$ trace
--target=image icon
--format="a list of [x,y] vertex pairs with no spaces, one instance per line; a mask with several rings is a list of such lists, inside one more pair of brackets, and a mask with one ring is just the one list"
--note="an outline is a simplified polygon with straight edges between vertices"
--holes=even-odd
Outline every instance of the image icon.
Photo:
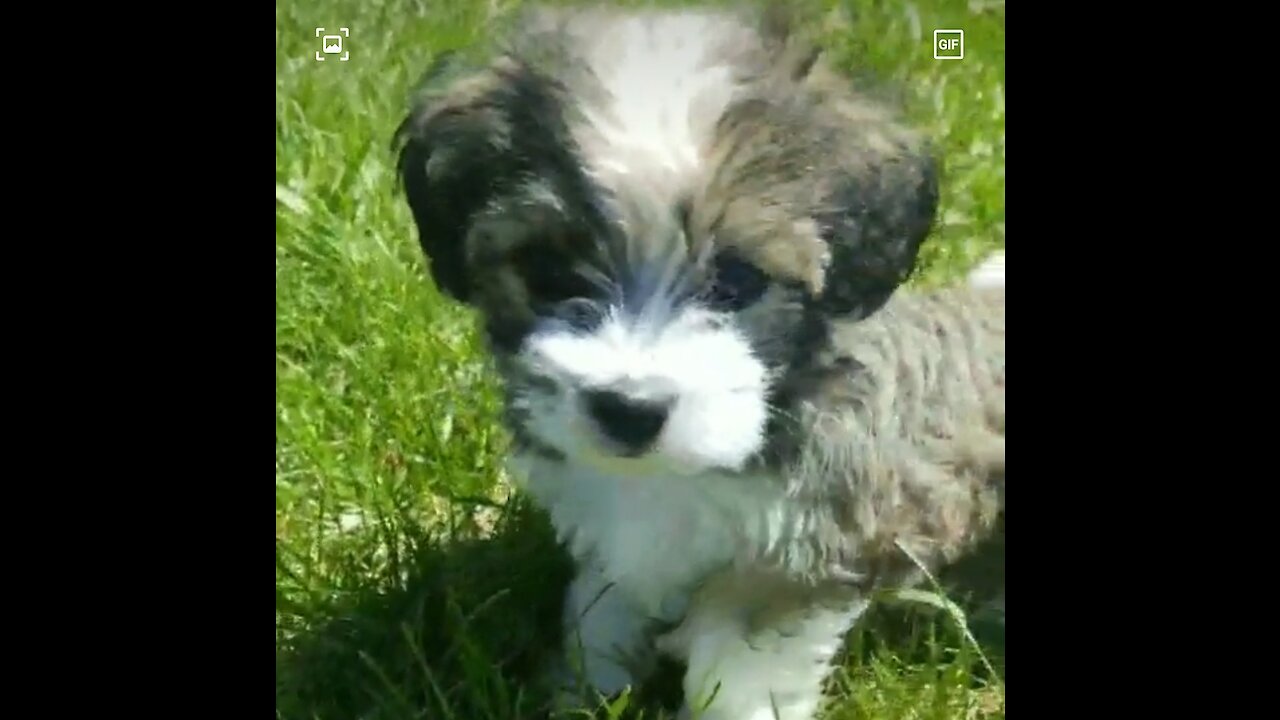
[[344,48],[344,38],[349,38],[350,32],[346,27],[339,28],[339,34],[326,34],[326,29],[318,26],[315,30],[315,36],[321,39],[321,49],[315,52],[316,61],[326,61],[326,55],[339,55],[338,60],[344,62],[349,60],[349,51]]

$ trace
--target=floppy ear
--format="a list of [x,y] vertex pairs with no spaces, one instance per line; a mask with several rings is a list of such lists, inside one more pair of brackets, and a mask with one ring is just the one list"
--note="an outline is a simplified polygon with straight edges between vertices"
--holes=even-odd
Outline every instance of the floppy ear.
[[939,164],[929,145],[922,143],[916,146],[904,146],[900,153],[873,157],[868,165],[856,170],[840,173],[820,219],[830,250],[830,259],[818,307],[826,314],[856,319],[868,316],[880,308],[914,271],[922,244],[931,232],[939,203]]
[[486,88],[483,75],[464,63],[456,53],[446,53],[435,59],[420,85],[420,95],[395,133],[392,149],[399,148],[397,171],[416,226],[420,244],[429,264],[431,276],[439,289],[458,300],[466,303],[471,296],[465,246],[472,216],[490,195],[491,176],[486,170],[486,158],[494,152],[491,141],[495,129],[478,106]]

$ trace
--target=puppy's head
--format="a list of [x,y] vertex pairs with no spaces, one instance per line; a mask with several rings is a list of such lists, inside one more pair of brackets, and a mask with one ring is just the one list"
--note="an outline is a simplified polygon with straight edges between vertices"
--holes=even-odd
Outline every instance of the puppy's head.
[[401,180],[437,287],[478,310],[507,385],[509,426],[525,450],[591,464],[616,475],[740,470],[764,448],[777,386],[823,340],[830,319],[864,316],[879,307],[910,273],[935,211],[937,191],[934,163],[920,140],[877,105],[857,95],[804,47],[731,16],[706,13],[634,14],[595,12],[537,15],[497,58],[477,65],[450,56],[438,62],[399,132]]

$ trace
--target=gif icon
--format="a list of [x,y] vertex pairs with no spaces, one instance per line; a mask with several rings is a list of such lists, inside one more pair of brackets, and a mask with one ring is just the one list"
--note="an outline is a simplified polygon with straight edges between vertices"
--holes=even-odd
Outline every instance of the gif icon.
[[958,60],[964,58],[964,30],[935,30],[933,34],[933,57],[937,60]]
[[349,37],[349,29],[344,27],[338,29],[341,34],[326,34],[325,28],[317,27],[315,31],[317,38],[322,38],[322,50],[317,50],[315,54],[317,61],[326,61],[325,55],[339,55],[339,61],[349,61],[349,51],[343,48],[344,37]]

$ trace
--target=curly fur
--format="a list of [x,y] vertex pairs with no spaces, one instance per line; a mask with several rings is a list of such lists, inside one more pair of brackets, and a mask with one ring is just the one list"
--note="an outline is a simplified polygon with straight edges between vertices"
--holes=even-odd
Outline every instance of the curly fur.
[[793,374],[792,382],[799,385],[790,418],[776,434],[781,476],[788,478],[788,494],[799,506],[812,503],[812,531],[789,546],[779,563],[816,578],[844,574],[854,580],[891,570],[896,577],[909,570],[901,558],[885,567],[876,565],[897,557],[896,544],[935,567],[954,560],[990,529],[1002,504],[1004,465],[1004,292],[1002,287],[956,287],[928,293],[899,293],[879,312],[862,321],[835,323],[830,342],[806,369]]

